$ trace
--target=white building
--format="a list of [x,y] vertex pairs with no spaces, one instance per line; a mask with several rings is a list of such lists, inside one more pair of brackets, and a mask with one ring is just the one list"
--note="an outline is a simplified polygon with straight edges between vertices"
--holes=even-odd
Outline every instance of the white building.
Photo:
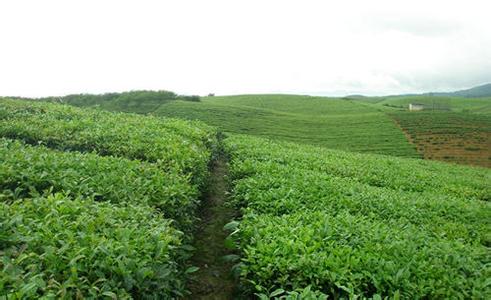
[[409,105],[409,110],[412,111],[420,111],[424,109],[424,105],[423,104],[411,103]]

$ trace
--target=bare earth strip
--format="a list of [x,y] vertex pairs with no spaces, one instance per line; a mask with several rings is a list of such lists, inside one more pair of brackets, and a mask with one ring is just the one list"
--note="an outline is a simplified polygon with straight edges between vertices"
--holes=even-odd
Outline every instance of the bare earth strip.
[[213,166],[210,180],[209,189],[203,200],[201,216],[201,224],[195,236],[195,245],[196,251],[194,256],[191,261],[192,265],[200,268],[194,275],[189,287],[191,294],[188,299],[234,299],[235,288],[236,284],[231,274],[231,264],[222,259],[232,251],[227,249],[224,244],[227,234],[223,229],[224,225],[228,223],[234,216],[234,209],[226,204],[227,182],[226,178],[227,170],[227,164],[225,158],[221,157],[215,161]]

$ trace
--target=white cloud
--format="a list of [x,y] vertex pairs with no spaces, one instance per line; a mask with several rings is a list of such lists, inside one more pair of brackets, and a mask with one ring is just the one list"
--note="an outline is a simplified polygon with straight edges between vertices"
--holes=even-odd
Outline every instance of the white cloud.
[[491,81],[491,19],[486,15],[490,8],[485,1],[308,1],[271,1],[189,0],[161,1],[87,0],[83,1],[51,0],[42,1],[13,0],[0,2],[0,95],[40,96],[84,92],[101,92],[137,89],[167,89],[186,94],[204,94],[211,91],[221,94],[262,92],[291,92],[312,94],[351,93],[379,94],[460,88]]

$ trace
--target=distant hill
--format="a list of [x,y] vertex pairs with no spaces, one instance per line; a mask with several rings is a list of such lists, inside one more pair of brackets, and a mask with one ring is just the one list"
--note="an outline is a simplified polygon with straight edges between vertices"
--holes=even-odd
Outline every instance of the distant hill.
[[37,99],[42,101],[59,102],[81,107],[94,107],[96,106],[109,111],[116,111],[140,113],[150,113],[156,110],[163,104],[176,100],[181,100],[199,102],[201,97],[197,96],[192,96],[178,95],[174,92],[162,90],[157,91],[145,90],[140,90],[136,91],[132,91],[119,93],[93,94],[76,94],[59,97],[49,97]]
[[453,92],[439,93],[429,93],[423,95],[437,96],[441,96],[462,97],[472,98],[485,97],[491,97],[491,83],[490,83],[478,86],[469,89],[461,90]]
[[[491,97],[491,83],[489,83],[463,90],[460,90],[452,92],[431,92],[423,93],[417,94],[419,93],[396,94],[379,97],[377,98],[399,97],[422,96],[441,96],[452,97],[475,98],[480,98]],[[362,99],[362,96],[357,98]],[[351,97],[350,95],[345,97]],[[375,98],[373,97],[367,97],[370,98]]]

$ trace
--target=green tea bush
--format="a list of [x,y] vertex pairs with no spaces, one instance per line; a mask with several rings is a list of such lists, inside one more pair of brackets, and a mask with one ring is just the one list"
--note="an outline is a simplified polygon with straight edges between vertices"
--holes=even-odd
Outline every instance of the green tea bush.
[[212,153],[212,148],[216,143],[216,133],[214,129],[203,124],[172,119],[165,119],[120,113],[114,113],[73,107],[64,105],[49,103],[39,103],[27,101],[0,100],[0,136],[16,139],[20,139],[30,144],[41,144],[51,148],[67,151],[94,152],[104,156],[115,156],[151,162],[157,164],[164,170],[175,170],[191,177],[193,182],[198,185],[203,185],[207,175],[207,167]]
[[316,293],[311,299],[327,297],[342,298],[374,298],[387,297],[411,299],[428,298],[463,298],[486,299],[491,295],[488,279],[491,275],[489,247],[491,243],[490,229],[491,209],[489,199],[490,170],[382,156],[353,154],[241,136],[234,136],[225,139],[225,148],[230,156],[231,177],[233,186],[232,203],[242,210],[243,216],[230,237],[242,252],[239,268],[242,281],[246,289],[263,297],[287,298],[293,291],[301,291],[307,287]]
[[184,290],[178,265],[180,259],[178,250],[182,234],[173,228],[168,220],[164,219],[148,207],[131,205],[120,207],[107,202],[99,203],[89,199],[72,199],[61,194],[56,194],[51,196],[27,199],[10,204],[0,203],[0,295],[13,299],[63,298],[63,299],[100,298],[106,297],[115,299],[136,298],[146,298],[161,299],[179,297]]
[[189,245],[195,224],[200,192],[207,180],[209,164],[218,146],[215,129],[200,123],[82,109],[58,104],[1,99],[0,107],[0,298],[17,299],[60,298],[64,299],[101,298],[124,299],[169,299],[182,298],[186,293],[185,284],[188,277],[196,268],[186,268],[192,249]]
[[165,172],[152,164],[111,157],[103,157],[90,153],[84,154],[76,152],[61,152],[38,146],[34,147],[26,145],[20,142],[0,138],[0,191],[5,199],[11,201],[16,199],[49,194],[55,192],[61,192],[74,197],[82,196],[92,198],[99,201],[106,201],[123,204],[141,204],[155,206],[167,217],[176,220],[180,228],[190,229],[195,219],[194,214],[198,201],[198,191],[190,185],[186,177],[169,171]]
[[233,156],[241,159],[245,163],[241,163],[240,170],[234,167],[234,172],[241,172],[246,175],[254,172],[254,165],[260,162],[276,165],[283,165],[289,168],[309,170],[344,178],[374,186],[398,191],[400,190],[414,192],[428,192],[432,191],[466,199],[491,200],[491,174],[488,169],[471,167],[452,167],[446,163],[435,162],[418,159],[401,159],[396,157],[380,155],[370,155],[339,151],[322,148],[290,143],[280,143],[274,144],[264,139],[251,139],[239,136],[235,136],[228,139],[228,147]]
[[258,173],[253,176],[236,181],[234,189],[235,194],[234,201],[236,205],[243,208],[243,213],[256,212],[278,215],[295,213],[300,210],[317,211],[321,210],[338,213],[342,211],[357,214],[361,214],[375,220],[399,219],[404,222],[416,225],[429,230],[436,235],[443,235],[485,245],[491,245],[491,237],[489,233],[489,222],[491,215],[488,202],[480,201],[468,201],[441,193],[431,192],[417,192],[397,191],[390,189],[372,186],[347,178],[338,177],[314,171],[292,168],[285,166],[258,162],[253,166]]

